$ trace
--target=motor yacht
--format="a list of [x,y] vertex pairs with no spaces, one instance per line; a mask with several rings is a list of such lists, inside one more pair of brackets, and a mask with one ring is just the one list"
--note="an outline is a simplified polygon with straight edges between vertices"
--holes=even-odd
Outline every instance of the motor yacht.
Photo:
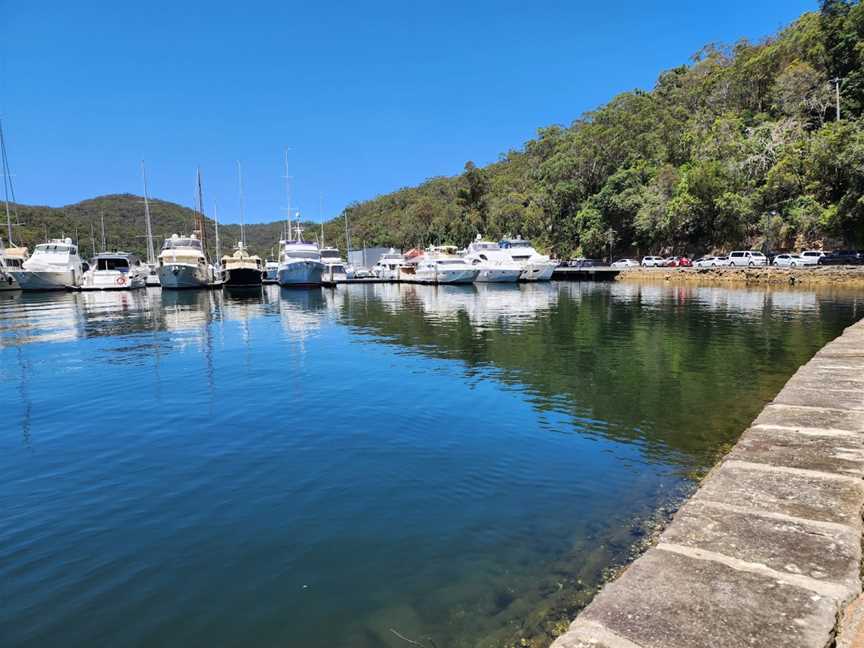
[[69,237],[64,239],[53,239],[46,243],[37,245],[32,256],[22,263],[20,270],[14,270],[10,272],[23,291],[40,291],[63,290],[70,288],[79,288],[83,273],[83,263],[78,253],[78,249]]
[[424,254],[412,258],[401,270],[401,279],[418,283],[439,284],[470,284],[474,282],[480,271],[467,263],[465,259],[456,255],[456,246],[445,246],[431,246]]
[[476,240],[468,246],[465,256],[465,260],[480,271],[477,277],[476,282],[502,283],[518,282],[524,268],[513,260],[509,254],[502,250],[498,243],[484,240],[478,235]]
[[502,250],[522,269],[519,280],[524,281],[549,281],[557,265],[549,257],[538,253],[529,241],[519,238],[502,240],[499,245]]
[[378,279],[398,281],[400,277],[400,269],[405,266],[405,257],[392,247],[389,251],[381,256],[376,264],[371,269],[373,275]]
[[320,251],[321,260],[324,265],[323,278],[328,281],[343,281],[353,278],[353,268],[349,268],[341,257],[338,248],[332,247],[322,247]]
[[282,286],[303,287],[320,286],[325,266],[321,259],[321,253],[316,243],[302,241],[302,233],[298,231],[297,240],[279,241],[281,250],[278,271],[278,283]]
[[194,233],[188,237],[174,234],[164,242],[163,247],[158,257],[158,275],[160,284],[163,289],[175,289],[206,288],[212,286],[215,282],[215,275],[213,267],[207,262],[200,239]]
[[239,241],[232,255],[226,255],[222,257],[222,266],[224,270],[224,285],[228,287],[240,287],[261,286],[265,271],[262,259],[256,255],[250,255],[244,243]]
[[88,270],[84,273],[80,288],[85,291],[98,290],[134,290],[146,287],[146,278],[149,273],[149,267],[141,262],[139,258],[131,254],[123,252],[102,252],[92,259]]

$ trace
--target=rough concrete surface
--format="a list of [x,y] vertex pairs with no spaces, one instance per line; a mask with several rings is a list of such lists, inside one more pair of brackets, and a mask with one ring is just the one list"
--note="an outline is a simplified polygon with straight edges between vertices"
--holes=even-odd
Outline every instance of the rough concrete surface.
[[655,547],[629,566],[617,580],[607,584],[564,634],[554,642],[553,648],[827,648],[837,642],[837,648],[864,648],[864,600],[861,595],[861,548],[864,496],[864,320],[846,330],[796,373],[675,517]]

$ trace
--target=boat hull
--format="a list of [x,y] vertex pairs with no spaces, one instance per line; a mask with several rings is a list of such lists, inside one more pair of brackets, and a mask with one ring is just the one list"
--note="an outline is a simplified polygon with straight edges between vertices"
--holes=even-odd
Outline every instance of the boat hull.
[[511,283],[516,282],[521,278],[522,270],[518,268],[508,269],[494,268],[481,269],[475,281],[485,283]]
[[74,270],[58,271],[30,271],[23,270],[10,273],[23,291],[59,291],[77,287],[77,283],[80,277]]
[[227,287],[251,287],[262,285],[263,274],[261,270],[253,268],[234,268],[225,270],[225,280],[224,285]]
[[440,284],[469,284],[474,283],[480,271],[473,269],[466,270],[440,270],[436,271],[418,270],[415,275],[415,280],[421,283]]
[[320,262],[308,260],[299,260],[280,265],[278,272],[278,282],[280,286],[293,287],[320,286],[322,282],[322,277],[324,269],[324,265]]
[[101,272],[98,271],[93,273],[86,273],[82,282],[80,289],[84,291],[96,291],[133,290],[145,288],[146,284],[144,275],[120,273],[115,271]]
[[167,263],[158,269],[158,276],[160,284],[163,289],[175,290],[184,289],[196,289],[207,288],[212,284],[206,268],[199,265],[173,264]]
[[519,278],[520,281],[550,281],[555,268],[555,264],[533,264],[529,263],[524,266]]

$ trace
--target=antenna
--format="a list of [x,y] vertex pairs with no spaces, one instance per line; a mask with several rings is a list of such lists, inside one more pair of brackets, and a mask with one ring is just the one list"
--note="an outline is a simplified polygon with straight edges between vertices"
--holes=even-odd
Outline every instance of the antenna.
[[244,209],[243,184],[242,174],[241,161],[237,160],[239,196],[240,204],[240,242],[245,248]]
[[143,183],[144,195],[145,217],[147,245],[148,264],[152,266],[155,264],[155,252],[153,243],[153,239],[149,206],[149,201],[147,181],[146,170],[143,159],[141,162],[141,168]]

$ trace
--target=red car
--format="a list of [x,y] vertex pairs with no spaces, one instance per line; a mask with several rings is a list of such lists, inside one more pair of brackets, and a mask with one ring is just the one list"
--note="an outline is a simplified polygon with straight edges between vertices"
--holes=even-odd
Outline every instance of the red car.
[[692,262],[689,258],[685,257],[668,257],[664,263],[664,267],[692,267]]

